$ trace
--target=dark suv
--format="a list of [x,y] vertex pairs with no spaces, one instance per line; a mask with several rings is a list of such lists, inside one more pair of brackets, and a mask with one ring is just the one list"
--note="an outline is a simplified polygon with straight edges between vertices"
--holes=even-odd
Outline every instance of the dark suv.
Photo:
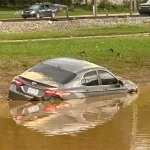
[[34,17],[38,18],[45,17],[50,17],[55,18],[56,14],[58,10],[56,6],[54,4],[47,2],[43,3],[37,3],[33,5],[32,5],[26,9],[22,12],[22,17],[25,18]]

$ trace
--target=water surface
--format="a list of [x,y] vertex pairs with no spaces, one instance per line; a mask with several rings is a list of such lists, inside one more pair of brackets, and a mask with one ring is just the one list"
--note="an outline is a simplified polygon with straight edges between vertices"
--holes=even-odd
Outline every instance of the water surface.
[[[0,150],[51,150],[67,150],[65,149],[73,150],[89,150],[93,149],[98,150],[145,150],[150,149],[150,121],[149,117],[150,111],[150,86],[142,86],[140,89],[140,93],[137,99],[133,97],[135,100],[129,104],[122,105],[122,103],[117,103],[115,98],[114,103],[107,104],[97,103],[94,99],[90,105],[86,103],[86,105],[80,105],[66,111],[62,111],[62,113],[58,115],[56,114],[51,115],[51,118],[49,115],[36,119],[19,124],[18,124],[13,120],[12,116],[9,112],[9,107],[5,101],[1,100],[0,121]],[[128,100],[127,96],[124,100]]]

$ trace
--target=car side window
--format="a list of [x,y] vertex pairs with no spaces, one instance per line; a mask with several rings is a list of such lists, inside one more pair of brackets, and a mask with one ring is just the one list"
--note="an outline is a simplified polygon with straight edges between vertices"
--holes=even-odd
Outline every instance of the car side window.
[[81,82],[82,85],[89,86],[94,86],[98,85],[98,77],[96,71],[93,71],[86,73],[83,78]]
[[50,8],[49,5],[45,5],[45,9],[49,9]]
[[102,86],[103,85],[113,85],[118,83],[118,81],[114,76],[109,73],[105,71],[100,71],[99,69],[98,73],[101,79]]
[[44,10],[44,5],[41,5],[40,10]]

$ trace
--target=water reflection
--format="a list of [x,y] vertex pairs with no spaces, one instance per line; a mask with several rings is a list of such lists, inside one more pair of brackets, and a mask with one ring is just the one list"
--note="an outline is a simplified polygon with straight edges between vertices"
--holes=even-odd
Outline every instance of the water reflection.
[[111,120],[116,113],[122,107],[124,107],[134,101],[138,96],[138,94],[121,94],[119,95],[113,95],[89,98],[87,99],[73,99],[63,102],[59,100],[55,100],[54,103],[52,103],[48,101],[44,102],[38,101],[23,102],[19,101],[11,101],[9,102],[10,112],[12,114],[13,118],[17,124],[20,124],[26,127],[46,135],[55,135],[70,134],[82,132],[89,129],[90,128],[94,128],[98,125],[102,125],[103,124],[109,120]]
[[[50,149],[55,150],[64,150],[68,149],[77,150],[89,150],[93,149],[98,150],[150,150],[150,121],[149,117],[150,111],[150,85],[144,86],[140,87],[140,93],[137,99],[136,96],[131,98],[127,96],[109,97],[105,97],[98,99],[94,98],[80,101],[72,101],[67,102],[71,105],[66,105],[66,108],[54,110],[50,107],[46,109],[45,116],[38,117],[31,115],[31,117],[26,120],[14,121],[16,116],[17,115],[13,114],[13,120],[9,112],[9,108],[6,101],[0,101],[0,144],[1,145],[0,150],[43,150],[41,149],[48,150]],[[10,108],[11,114],[13,108],[20,107],[26,104],[22,102],[16,102],[19,104],[10,104]],[[36,105],[35,103],[31,103],[29,106]],[[103,103],[106,98],[108,103]],[[78,114],[82,114],[80,118]],[[68,134],[66,135],[59,135],[61,134]],[[117,101],[121,99],[121,102]],[[50,135],[56,135],[54,136],[48,136]],[[27,108],[28,106],[26,102]],[[71,129],[68,127],[72,127]]]
[[150,122],[149,115],[148,115],[150,112],[150,103],[149,98],[150,100],[150,95],[149,90],[150,92],[150,87],[146,86],[144,88],[143,86],[142,92],[139,96],[138,98],[138,102],[133,105],[132,108],[132,130],[131,135],[130,150],[149,150],[150,148],[150,129],[149,131]]

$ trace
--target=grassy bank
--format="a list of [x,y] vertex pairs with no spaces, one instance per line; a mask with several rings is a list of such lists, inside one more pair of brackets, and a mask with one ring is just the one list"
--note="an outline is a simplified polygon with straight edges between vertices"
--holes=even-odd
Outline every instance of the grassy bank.
[[17,11],[13,10],[0,10],[0,19],[6,19],[17,18],[21,18],[21,10]]
[[[70,57],[82,59],[104,66],[108,68],[115,73],[124,77],[140,83],[149,81],[150,69],[150,41],[149,37],[120,37],[116,38],[106,38],[84,39],[75,39],[61,40],[39,41],[32,42],[10,43],[0,43],[0,78],[1,80],[0,85],[1,89],[0,94],[6,94],[8,90],[9,85],[12,79],[15,75],[19,74],[25,70],[40,62],[47,59],[57,57]],[[106,50],[112,48],[115,50],[114,54]],[[79,54],[83,51],[87,53],[86,57]],[[117,56],[117,53],[121,53],[122,57]]]
[[1,33],[0,36],[0,40],[18,40],[33,39],[50,38],[67,37],[71,37],[71,36],[75,37],[90,36],[110,35],[115,34],[123,34],[144,33],[148,32],[148,25],[146,22],[145,24],[135,25],[123,25],[111,27],[95,27],[88,29],[80,29],[64,31],[46,31],[22,33]]

